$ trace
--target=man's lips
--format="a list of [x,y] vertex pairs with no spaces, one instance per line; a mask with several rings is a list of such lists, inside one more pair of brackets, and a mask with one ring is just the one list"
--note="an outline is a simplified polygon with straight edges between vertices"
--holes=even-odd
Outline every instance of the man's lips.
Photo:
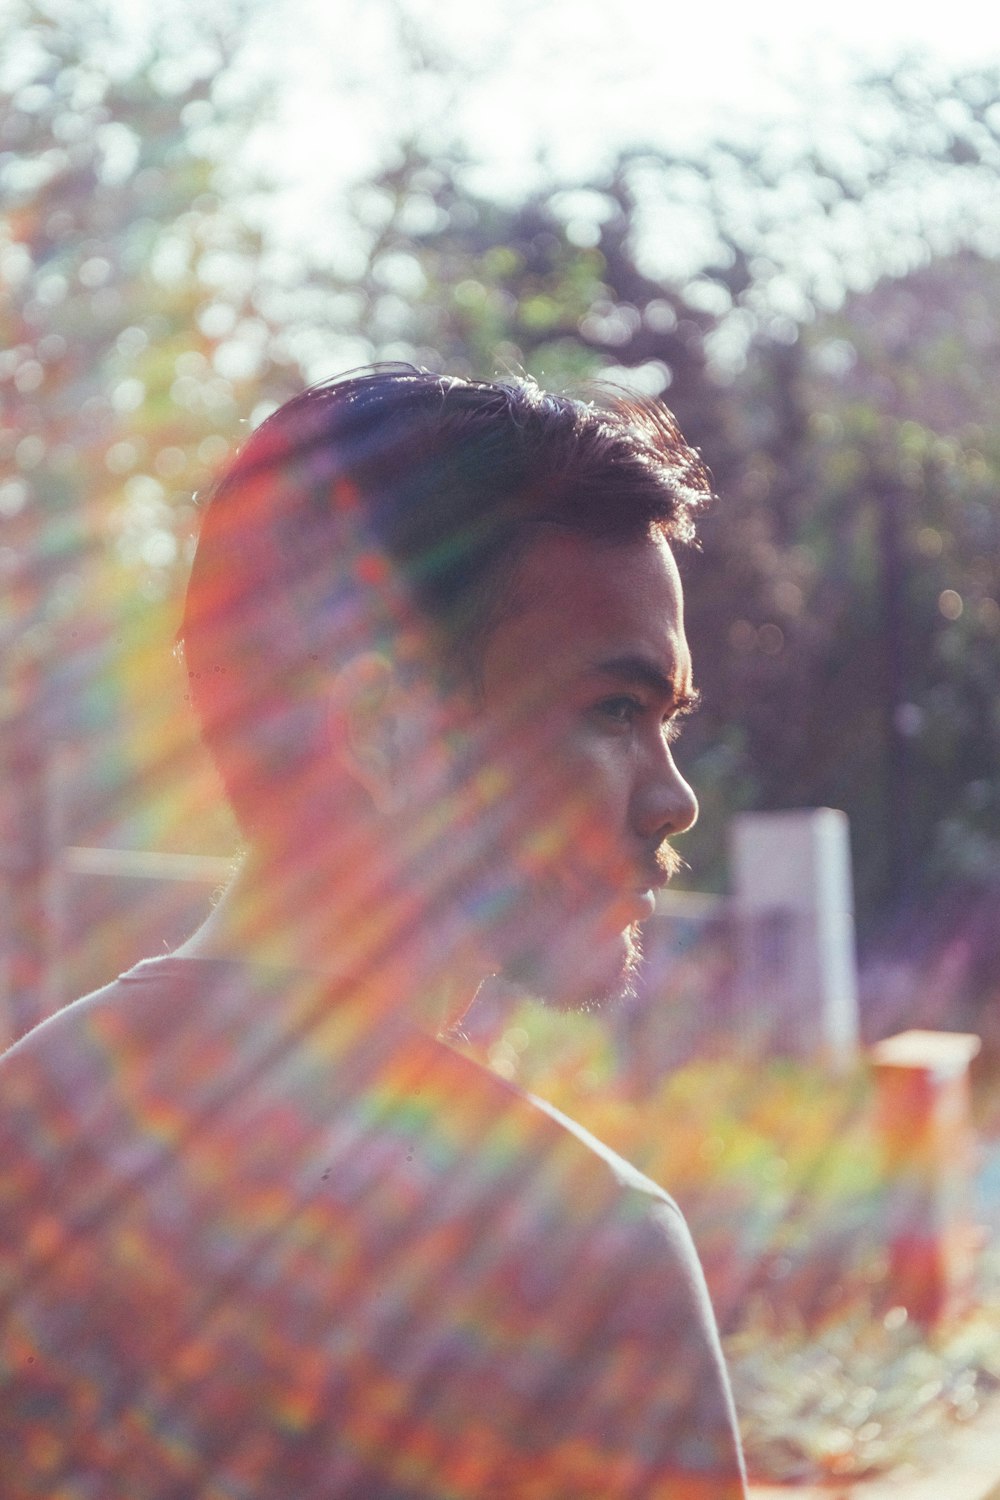
[[656,910],[656,892],[668,884],[669,872],[658,868],[632,872],[632,878],[609,880],[576,868],[564,869],[557,878],[534,885],[536,896],[547,890],[550,898],[567,911],[582,918],[588,914],[616,926],[620,922],[622,927],[647,920]]
[[671,869],[660,864],[644,869],[630,892],[634,905],[639,909],[639,914],[634,920],[643,920],[653,915],[656,909],[657,892],[665,888],[671,877]]
[[656,885],[613,890],[605,889],[601,897],[592,897],[592,906],[603,908],[616,925],[620,920],[624,926],[645,920],[653,914],[656,908],[656,890],[662,882],[657,881]]

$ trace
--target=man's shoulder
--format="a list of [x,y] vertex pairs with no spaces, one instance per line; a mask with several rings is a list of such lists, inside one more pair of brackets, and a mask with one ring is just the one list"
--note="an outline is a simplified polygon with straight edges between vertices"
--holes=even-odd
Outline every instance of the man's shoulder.
[[199,991],[204,988],[182,963],[165,958],[145,960],[108,983],[48,1015],[0,1054],[0,1135],[32,1131],[32,1118],[65,1120],[67,1131],[83,1127],[114,1101],[124,1099],[151,1058],[161,1057],[166,1065],[187,1036],[193,1038],[199,1027],[197,1017],[217,1015],[217,1024],[226,1025],[226,1010],[199,1004]]
[[[407,1205],[413,1229],[477,1217],[486,1223],[516,1211],[519,1233],[503,1241],[548,1259],[573,1246],[594,1264],[626,1255],[687,1271],[694,1256],[682,1214],[666,1192],[563,1112],[503,1079],[457,1048],[409,1024],[381,1020],[324,999],[322,987],[296,974],[216,961],[164,958],[145,962],[41,1024],[0,1060],[0,1133],[22,1176],[21,1207],[46,1200],[52,1184],[128,1182],[161,1158],[174,1176],[215,1174],[224,1160],[235,1191],[262,1172],[260,1142],[281,1143],[267,1172],[308,1199],[315,1179],[328,1203],[343,1189],[374,1205],[386,1191]],[[294,1026],[286,1019],[290,1004],[301,1019]]]
[[440,1064],[452,1081],[451,1109],[474,1118],[477,1110],[489,1102],[492,1112],[502,1119],[508,1139],[519,1144],[525,1154],[560,1164],[555,1175],[573,1184],[574,1197],[590,1197],[590,1203],[605,1202],[628,1206],[631,1213],[641,1215],[650,1211],[683,1225],[681,1211],[668,1192],[570,1116],[546,1100],[504,1079],[471,1057],[448,1046],[442,1046]]
[[528,1093],[525,1098],[529,1104],[547,1116],[564,1136],[568,1136],[587,1152],[595,1164],[610,1172],[623,1189],[646,1198],[665,1208],[681,1219],[681,1212],[675,1201],[663,1188],[575,1120],[544,1099]]
[[[13,1298],[23,1323],[89,1372],[95,1348],[115,1351],[107,1402],[143,1400],[151,1375],[185,1371],[191,1329],[203,1325],[204,1402],[236,1400],[238,1423],[255,1433],[272,1392],[295,1388],[311,1412],[317,1390],[337,1391],[337,1424],[347,1403],[357,1432],[368,1431],[371,1389],[405,1410],[433,1364],[421,1419],[444,1453],[466,1453],[491,1431],[506,1474],[524,1471],[503,1493],[532,1494],[543,1454],[553,1493],[618,1494],[623,1462],[662,1476],[649,1494],[737,1494],[738,1453],[718,1341],[690,1237],[667,1195],[573,1121],[434,1037],[405,1027],[366,1028],[356,1016],[331,1017],[309,1032],[260,1024],[251,1039],[233,1047],[234,1029],[265,1001],[259,975],[178,965],[153,964],[69,1008],[7,1057],[23,1104],[16,1145],[0,1175],[6,1222],[0,1241],[0,1299]],[[382,1473],[392,1445],[379,1445],[376,1480],[337,1493],[396,1494]],[[309,1428],[316,1454],[338,1444],[321,1412]],[[495,1494],[490,1485],[442,1483],[434,1494]],[[242,1374],[237,1398],[228,1377],[235,1359]],[[683,1488],[705,1472],[707,1488]]]
[[[424,1146],[440,1169],[456,1168],[471,1155],[484,1178],[519,1171],[525,1156],[548,1163],[545,1179],[551,1191],[562,1180],[588,1183],[576,1196],[592,1204],[631,1200],[638,1211],[655,1207],[680,1221],[680,1212],[667,1193],[588,1131],[552,1105],[503,1079],[461,1050],[409,1024],[371,1017],[343,1005],[342,995],[328,1007],[322,984],[293,970],[263,970],[233,961],[163,958],[146,960],[42,1022],[0,1057],[7,1127],[14,1107],[79,1114],[87,1100],[95,1110],[101,1097],[122,1101],[147,1089],[154,1067],[160,1087],[172,1089],[174,1107],[199,1106],[227,1076],[240,1077],[245,1106],[250,1110],[257,1090],[284,1091],[321,1129],[324,1117],[350,1112],[359,1097],[378,1094],[377,1117],[385,1134],[400,1122],[416,1147]],[[213,1051],[216,1067],[206,1071],[201,1061]],[[286,1019],[289,1012],[301,1018],[294,1028]]]
[[[0,1052],[0,1070],[8,1075],[37,1061],[49,1059],[70,1046],[85,1040],[89,1033],[108,1024],[124,1029],[152,1030],[158,1023],[176,1026],[181,1019],[178,1001],[191,987],[182,964],[169,958],[145,959],[110,981],[47,1015]],[[141,994],[144,1002],[140,1009],[131,1008]]]

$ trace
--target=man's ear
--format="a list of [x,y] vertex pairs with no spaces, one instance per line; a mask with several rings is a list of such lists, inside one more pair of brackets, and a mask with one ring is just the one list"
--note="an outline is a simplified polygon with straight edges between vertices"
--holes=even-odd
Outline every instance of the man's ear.
[[367,794],[378,812],[391,813],[399,806],[405,778],[403,744],[407,738],[407,694],[390,659],[376,651],[366,651],[354,657],[338,671],[327,689],[328,722],[331,748],[340,766]]

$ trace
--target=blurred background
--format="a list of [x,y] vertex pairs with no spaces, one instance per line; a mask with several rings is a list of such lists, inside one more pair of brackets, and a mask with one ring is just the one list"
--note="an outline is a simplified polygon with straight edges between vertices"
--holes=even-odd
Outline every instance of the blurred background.
[[[187,933],[228,871],[237,838],[187,712],[174,641],[202,492],[250,428],[302,385],[375,360],[404,360],[465,376],[528,372],[557,390],[600,376],[664,398],[711,466],[720,498],[683,567],[702,708],[678,748],[703,816],[685,843],[693,927],[727,885],[727,830],[735,814],[828,806],[849,815],[864,1041],[913,1025],[977,1032],[1000,1058],[1000,294],[1000,20],[976,6],[839,5],[820,30],[790,7],[505,0],[488,7],[429,0],[0,0],[0,966],[7,1033]],[[775,1287],[798,1314],[847,1284],[832,1274],[879,1216],[864,1082],[744,1071],[715,1057],[664,1079],[634,1073],[649,1047],[621,1031],[611,1048],[580,1024],[506,1016],[479,1039],[493,1066],[551,1095],[682,1193],[726,1320],[751,1286],[772,1298],[733,1358],[756,1466],[779,1477],[877,1468],[899,1411],[971,1411],[984,1382],[1000,1382],[998,1273],[986,1351],[935,1364],[897,1315],[839,1322],[835,1352],[776,1330]],[[685,1036],[725,981],[726,951],[708,940],[669,956],[672,1032],[656,1056],[700,1052]],[[817,1371],[839,1394],[822,1416],[805,1412]],[[870,1290],[880,1278],[877,1236],[861,1282]],[[876,1409],[890,1368],[889,1415]]]
[[[564,390],[596,375],[664,396],[710,464],[721,499],[705,525],[702,553],[685,558],[692,640],[706,704],[681,748],[704,813],[686,848],[694,890],[724,888],[726,821],[735,810],[831,805],[849,814],[868,1029],[891,1027],[900,1000],[988,1030],[1000,980],[1000,518],[995,380],[1000,346],[1000,22],[950,5],[947,18],[901,6],[842,6],[823,33],[782,7],[687,9],[560,0],[479,8],[414,0],[288,0],[272,5],[175,0],[5,0],[0,11],[0,578],[6,839],[31,866],[31,804],[41,797],[51,844],[226,855],[235,841],[187,721],[172,641],[197,518],[197,494],[251,425],[303,384],[373,360],[404,359],[461,375],[526,371]],[[125,955],[101,950],[94,919],[67,986],[96,982]]]

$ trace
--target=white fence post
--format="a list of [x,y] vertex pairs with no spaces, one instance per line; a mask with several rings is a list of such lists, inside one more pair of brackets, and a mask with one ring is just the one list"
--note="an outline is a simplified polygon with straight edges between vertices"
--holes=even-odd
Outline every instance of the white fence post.
[[821,1057],[835,1064],[849,1064],[857,1054],[859,1028],[848,819],[840,810],[820,809],[740,815],[733,820],[730,836],[734,915],[737,929],[738,974],[736,984],[739,1025],[764,1048],[803,1057]]

